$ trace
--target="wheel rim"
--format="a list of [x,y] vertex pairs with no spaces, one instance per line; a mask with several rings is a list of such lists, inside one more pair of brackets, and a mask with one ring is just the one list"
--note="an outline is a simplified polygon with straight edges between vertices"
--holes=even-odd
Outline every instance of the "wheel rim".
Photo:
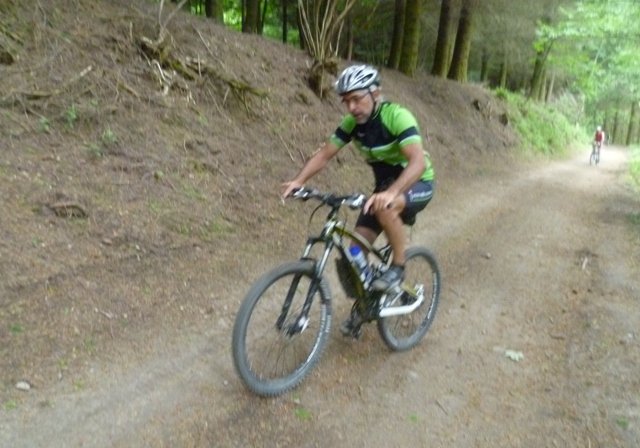
[[[434,318],[439,292],[439,276],[429,261],[425,256],[418,255],[407,259],[405,269],[405,279],[404,283],[416,289],[423,288],[424,294],[424,300],[420,306],[410,314],[397,316],[391,316],[384,319],[380,324],[382,335],[386,342],[396,349],[406,349],[416,344],[425,334]],[[406,304],[406,300],[400,298],[396,301],[398,306]]]
[[[248,319],[244,336],[243,361],[247,369],[247,374],[252,378],[253,388],[256,389],[256,384],[263,384],[267,390],[292,387],[300,381],[305,374],[322,344],[321,340],[327,324],[328,308],[320,298],[320,290],[317,291],[308,315],[308,320],[302,325],[298,325],[306,295],[311,283],[311,278],[305,274],[301,277],[292,299],[291,305],[281,328],[277,329],[276,322],[281,314],[283,301],[295,276],[293,272],[279,277],[264,290],[255,304]],[[298,330],[304,325],[303,331],[289,331],[296,326]]]

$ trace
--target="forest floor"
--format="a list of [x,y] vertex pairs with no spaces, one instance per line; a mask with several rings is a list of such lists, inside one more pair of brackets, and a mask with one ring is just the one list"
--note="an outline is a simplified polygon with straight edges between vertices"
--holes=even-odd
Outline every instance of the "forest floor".
[[[230,351],[231,330],[239,303],[253,280],[275,264],[298,256],[307,233],[308,208],[296,202],[280,204],[279,187],[335,126],[342,109],[336,100],[318,101],[304,84],[306,57],[296,50],[252,36],[239,35],[205,21],[177,13],[169,27],[172,54],[198,56],[218,74],[201,73],[165,88],[159,82],[170,70],[154,65],[141,42],[156,32],[157,4],[125,1],[54,0],[33,10],[10,0],[1,15],[2,45],[17,55],[13,63],[0,66],[0,130],[3,148],[0,157],[0,360],[0,447],[203,447],[288,446],[437,447],[631,447],[640,446],[640,401],[639,397],[640,199],[627,185],[627,151],[605,146],[600,167],[589,166],[587,149],[564,160],[543,160],[518,154],[504,107],[485,90],[422,76],[412,80],[390,71],[383,71],[384,93],[414,110],[425,131],[438,174],[437,195],[416,224],[411,240],[435,250],[443,273],[442,301],[432,328],[419,346],[405,354],[390,353],[371,325],[358,342],[342,338],[335,328],[319,366],[295,391],[274,399],[259,399],[246,390],[234,371]],[[319,187],[345,191],[368,190],[371,174],[350,151],[316,179]],[[350,304],[334,285],[334,323],[346,316]],[[254,93],[236,91],[223,80],[229,77],[256,88]],[[518,362],[505,356],[507,350],[523,353]]]

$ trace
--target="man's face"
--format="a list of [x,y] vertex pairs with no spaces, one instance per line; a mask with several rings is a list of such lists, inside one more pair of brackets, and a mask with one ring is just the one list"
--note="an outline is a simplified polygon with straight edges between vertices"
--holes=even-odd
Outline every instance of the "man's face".
[[356,91],[350,92],[342,96],[342,102],[350,113],[353,115],[358,124],[365,124],[373,111],[374,103],[373,93],[366,90],[358,90]]

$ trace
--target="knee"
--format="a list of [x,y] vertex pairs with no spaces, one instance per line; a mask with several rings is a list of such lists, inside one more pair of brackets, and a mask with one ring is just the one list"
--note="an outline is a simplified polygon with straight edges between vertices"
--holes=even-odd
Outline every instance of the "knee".
[[376,217],[382,226],[385,227],[390,224],[401,221],[400,216],[400,211],[395,208],[391,208],[389,209],[381,210],[376,213]]

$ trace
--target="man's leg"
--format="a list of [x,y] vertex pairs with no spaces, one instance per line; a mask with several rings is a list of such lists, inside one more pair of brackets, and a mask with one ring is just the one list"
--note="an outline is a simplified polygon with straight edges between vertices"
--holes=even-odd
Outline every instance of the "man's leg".
[[393,204],[391,208],[376,213],[376,217],[383,229],[392,248],[393,256],[391,265],[387,271],[379,278],[372,283],[372,289],[382,291],[388,291],[397,287],[403,279],[404,275],[405,251],[406,244],[404,228],[402,219],[400,215],[406,204],[404,196],[400,196]]
[[[405,206],[405,199],[403,196],[400,200],[396,200],[393,207],[381,213],[376,214],[375,218],[369,215],[361,215],[356,226],[355,231],[364,238],[371,244],[373,244],[383,229],[393,249],[393,257],[392,264],[396,264],[401,267],[404,263],[405,239],[403,223],[400,214]],[[358,313],[353,311],[350,315],[340,326],[340,331],[344,336],[359,337],[362,320]],[[385,290],[396,285],[402,280],[403,270],[401,268],[397,275],[386,279],[382,278],[375,280],[372,287],[381,290]],[[390,274],[391,269],[384,274]]]
[[405,207],[406,203],[404,195],[400,195],[393,203],[393,207],[377,213],[376,216],[388,239],[393,251],[393,255],[392,264],[400,266],[404,266],[405,258],[406,241],[403,221],[400,215]]
[[365,239],[371,244],[373,244],[377,238],[379,234],[379,233],[369,227],[363,226],[358,224],[355,228],[355,233],[359,234],[361,236]]

